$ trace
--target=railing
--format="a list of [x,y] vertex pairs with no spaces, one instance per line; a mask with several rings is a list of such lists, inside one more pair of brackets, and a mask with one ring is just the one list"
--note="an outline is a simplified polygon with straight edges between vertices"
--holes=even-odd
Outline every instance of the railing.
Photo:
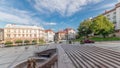
[[55,68],[59,68],[57,66],[58,64],[57,63],[58,59],[57,54],[56,54],[51,57],[52,58],[46,61],[46,62],[39,66],[39,68],[50,68],[54,67]]

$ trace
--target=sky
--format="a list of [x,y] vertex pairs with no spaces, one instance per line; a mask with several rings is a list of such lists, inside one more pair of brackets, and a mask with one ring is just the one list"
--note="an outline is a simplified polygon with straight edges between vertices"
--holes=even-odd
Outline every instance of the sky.
[[61,30],[67,28],[73,28],[77,30],[78,27],[80,23],[81,22],[86,19],[97,16],[98,15],[102,13],[106,10],[110,10],[110,9],[114,8],[115,4],[118,3],[119,0],[0,0],[0,28],[4,28],[6,24],[11,24],[28,25],[34,25],[44,27],[46,29],[51,29],[55,31]]

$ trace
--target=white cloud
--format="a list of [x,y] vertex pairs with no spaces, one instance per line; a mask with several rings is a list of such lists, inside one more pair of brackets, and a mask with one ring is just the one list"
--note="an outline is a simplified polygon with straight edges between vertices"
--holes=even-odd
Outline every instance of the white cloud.
[[2,21],[6,21],[7,23],[7,21],[15,23],[21,23],[28,24],[28,20],[17,16],[15,15],[9,14],[4,12],[0,12],[0,20]]
[[36,10],[37,9],[39,12],[44,13],[52,13],[56,12],[62,15],[63,16],[70,16],[77,12],[78,11],[80,11],[83,7],[84,6],[90,3],[97,3],[101,1],[102,0],[34,0],[34,1],[34,5],[32,0],[31,0],[28,1],[31,2],[34,6]]
[[[4,7],[4,8],[3,7],[0,7],[0,24],[1,22],[15,23],[15,24],[25,24],[25,25],[39,25],[39,26],[46,26],[47,25],[47,26],[52,26],[58,24],[54,22],[46,22],[37,17],[34,17],[34,14],[24,10],[15,9],[15,8],[8,8],[8,7]],[[9,11],[10,9],[11,11]],[[5,8],[5,9],[4,8]]]
[[120,0],[116,0],[119,2],[120,2]]
[[14,9],[12,5],[11,7],[12,2],[10,0],[10,2],[7,0],[0,0],[0,23],[4,22],[11,23],[22,24],[35,25],[41,25],[39,24],[43,21],[42,20],[37,18],[38,17],[34,17],[34,13],[30,12],[31,11],[22,10],[15,8]]
[[42,22],[45,22],[40,19],[36,17],[34,17],[34,13],[28,12],[30,11],[21,10],[14,8],[5,6],[1,6],[0,9],[0,22],[6,22],[10,23],[21,24],[34,25],[41,25]]
[[95,8],[92,10],[98,10],[109,9],[113,7],[115,7],[116,2],[112,2],[114,3],[109,3],[99,7],[100,8]]
[[20,13],[21,14],[17,13],[13,14],[0,11],[0,21],[8,22],[12,23],[21,24],[38,24],[40,23],[36,21],[38,20],[32,20],[34,19],[30,16],[23,13],[24,14]]
[[56,25],[58,24],[54,22],[50,22],[48,23],[44,23],[44,25],[51,26]]

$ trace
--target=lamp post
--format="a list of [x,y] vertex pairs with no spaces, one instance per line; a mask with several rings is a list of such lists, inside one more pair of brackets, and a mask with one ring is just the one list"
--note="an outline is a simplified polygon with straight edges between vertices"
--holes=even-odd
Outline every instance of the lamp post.
[[85,37],[84,36],[86,35],[85,30],[85,28],[82,29],[82,34],[81,35],[83,36],[83,40]]

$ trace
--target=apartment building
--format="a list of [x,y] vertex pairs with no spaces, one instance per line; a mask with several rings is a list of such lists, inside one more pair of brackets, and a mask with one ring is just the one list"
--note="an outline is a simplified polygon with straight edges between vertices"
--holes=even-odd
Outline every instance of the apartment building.
[[120,30],[120,3],[117,3],[114,8],[108,11],[106,11],[102,14],[105,16],[112,22],[115,24],[115,28],[116,30]]
[[34,26],[20,25],[11,24],[7,24],[4,29],[4,41],[11,41],[9,40],[14,41],[19,39],[22,40],[34,40],[43,39],[44,41],[45,31],[44,33],[44,28],[42,27]]
[[0,42],[1,44],[4,39],[4,29],[0,28]]
[[74,29],[70,28],[66,28],[66,29],[59,31],[56,33],[55,34],[55,41],[68,40],[70,40],[75,39],[76,33],[76,31]]
[[45,41],[48,42],[53,42],[54,40],[55,32],[53,30],[49,29],[50,30],[45,30]]
[[76,35],[76,33],[74,29],[70,28],[66,28],[64,31],[66,32],[66,36],[67,40],[70,40],[75,39]]
[[66,32],[62,30],[60,32],[59,30],[56,34],[55,32],[55,41],[67,40],[66,39]]

